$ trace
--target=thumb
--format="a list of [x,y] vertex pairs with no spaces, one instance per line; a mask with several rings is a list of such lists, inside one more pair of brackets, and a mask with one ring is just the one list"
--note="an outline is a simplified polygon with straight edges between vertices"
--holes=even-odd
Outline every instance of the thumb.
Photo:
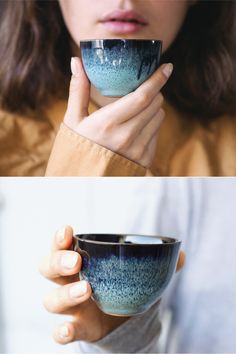
[[71,68],[72,74],[70,83],[69,94],[67,109],[65,117],[65,122],[72,124],[76,124],[80,121],[86,116],[88,116],[88,109],[90,97],[90,83],[84,70],[83,65],[81,59],[77,57],[73,57],[71,60]]
[[177,272],[182,269],[185,263],[185,255],[184,251],[181,250],[179,254],[179,256],[176,269]]

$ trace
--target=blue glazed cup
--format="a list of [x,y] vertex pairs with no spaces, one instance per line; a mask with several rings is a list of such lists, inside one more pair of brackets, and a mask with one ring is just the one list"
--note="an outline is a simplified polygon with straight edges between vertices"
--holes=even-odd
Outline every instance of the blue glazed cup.
[[74,235],[74,250],[80,253],[82,257],[82,266],[80,274],[80,279],[85,279],[90,283],[93,292],[92,298],[103,312],[111,315],[122,316],[133,316],[144,312],[150,308],[159,299],[169,283],[175,271],[181,242],[175,238],[134,235],[93,234]]
[[80,41],[81,56],[86,74],[91,82],[100,92],[103,96],[116,97],[121,97],[133,91],[152,75],[152,74],[158,67],[160,60],[162,45],[162,41],[158,40],[124,39],[96,39],[94,40]]

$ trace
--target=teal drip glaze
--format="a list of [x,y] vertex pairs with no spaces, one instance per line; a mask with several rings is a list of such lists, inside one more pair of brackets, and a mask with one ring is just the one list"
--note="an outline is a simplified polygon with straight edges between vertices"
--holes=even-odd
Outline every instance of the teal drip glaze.
[[102,49],[98,48],[88,49],[89,48],[83,49],[82,54],[83,62],[87,76],[91,82],[104,96],[119,97],[123,96],[135,90],[146,80],[150,77],[157,67],[157,61],[152,55],[151,60],[148,53],[141,53],[136,49],[129,50],[125,48],[119,49],[114,47],[111,49]]
[[87,280],[91,284],[93,291],[93,298],[104,312],[112,314],[125,315],[133,315],[143,312],[159,299],[163,291],[168,284],[175,269],[169,269],[170,262],[169,258],[156,259],[155,257],[137,257],[121,258],[113,255],[106,258],[99,258],[93,257],[85,264],[81,273],[82,277]]

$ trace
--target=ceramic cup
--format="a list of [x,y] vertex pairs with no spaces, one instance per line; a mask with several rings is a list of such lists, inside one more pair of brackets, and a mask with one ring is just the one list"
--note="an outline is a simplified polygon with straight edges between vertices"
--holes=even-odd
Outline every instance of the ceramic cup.
[[93,234],[74,235],[74,250],[80,253],[82,257],[82,266],[80,274],[80,279],[85,279],[90,283],[93,292],[92,297],[102,311],[111,315],[130,316],[142,313],[149,309],[155,302],[159,300],[163,292],[169,283],[175,271],[181,242],[174,238],[137,235]]
[[121,39],[98,39],[94,40],[80,41],[81,56],[86,74],[91,82],[100,92],[103,96],[120,97],[125,95],[133,91],[152,75],[152,74],[158,67],[161,54],[162,42],[158,40]]

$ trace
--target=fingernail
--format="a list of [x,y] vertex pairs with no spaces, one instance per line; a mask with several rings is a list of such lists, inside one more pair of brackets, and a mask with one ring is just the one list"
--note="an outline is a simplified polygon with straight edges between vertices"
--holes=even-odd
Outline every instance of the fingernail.
[[72,57],[71,60],[71,70],[72,74],[76,77],[78,77],[79,71],[78,64],[76,58]]
[[62,256],[61,261],[61,265],[66,268],[70,269],[74,268],[74,267],[76,264],[78,260],[78,254],[74,252],[72,253],[68,253]]
[[79,282],[74,285],[75,286],[70,287],[69,292],[69,294],[71,298],[75,298],[80,297],[86,294],[87,290],[87,282],[83,280]]
[[169,63],[165,65],[163,69],[163,72],[166,77],[169,78],[173,70],[173,64],[171,63]]
[[63,243],[65,240],[65,235],[66,227],[65,227],[61,228],[61,229],[57,231],[57,235],[56,236],[58,243]]
[[61,338],[65,338],[69,336],[69,330],[67,326],[64,325],[60,327],[59,330],[59,335]]

